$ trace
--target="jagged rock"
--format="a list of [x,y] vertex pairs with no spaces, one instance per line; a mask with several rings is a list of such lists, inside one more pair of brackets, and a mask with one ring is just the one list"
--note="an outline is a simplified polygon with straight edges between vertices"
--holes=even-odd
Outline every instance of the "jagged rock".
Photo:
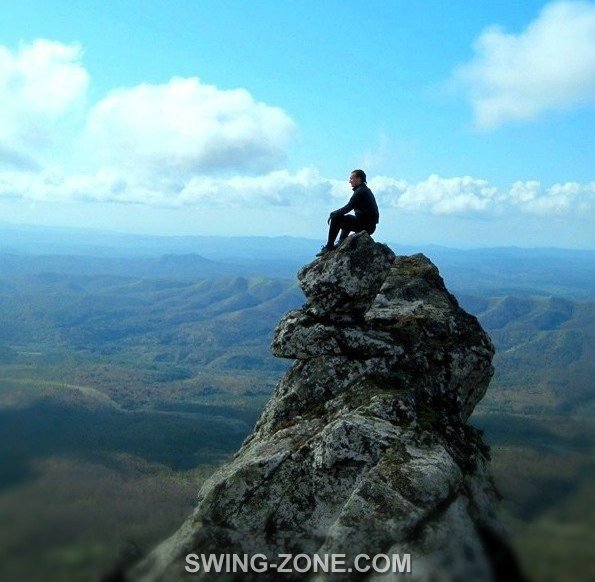
[[[483,397],[492,374],[493,345],[475,318],[463,311],[447,289],[435,266],[422,254],[398,258],[387,246],[374,242],[366,232],[352,236],[335,251],[328,253],[302,269],[298,277],[308,301],[301,310],[290,311],[279,321],[271,347],[277,356],[297,359],[280,381],[253,431],[230,462],[219,469],[202,487],[195,512],[175,535],[159,546],[128,574],[134,580],[178,580],[184,578],[185,554],[265,554],[274,562],[280,553],[345,554],[349,567],[357,554],[411,553],[412,580],[496,580],[501,556],[513,578],[515,565],[494,512],[497,495],[488,468],[488,451],[479,431],[464,423],[479,400]],[[277,572],[228,575],[228,579],[279,579]],[[312,579],[362,579],[362,574],[317,574]]]
[[[342,313],[355,314],[365,309],[378,292],[395,257],[394,253],[386,245],[374,243],[367,233],[363,233],[358,236],[349,237],[332,255],[323,256],[322,260],[317,260],[301,269],[298,274],[298,280],[311,305],[317,309],[319,313],[336,314]],[[359,244],[363,236],[367,238],[368,244]]]

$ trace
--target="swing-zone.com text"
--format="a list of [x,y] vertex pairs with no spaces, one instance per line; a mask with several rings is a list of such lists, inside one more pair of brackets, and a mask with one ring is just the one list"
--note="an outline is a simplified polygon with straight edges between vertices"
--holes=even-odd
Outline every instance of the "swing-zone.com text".
[[411,554],[379,554],[371,556],[366,554],[358,554],[353,560],[348,562],[346,554],[279,554],[275,560],[271,560],[264,554],[199,554],[189,553],[185,559],[186,563],[185,570],[189,573],[208,572],[215,573],[226,573],[247,572],[260,573],[274,570],[280,573],[305,573],[309,572],[340,573],[358,572],[365,573],[411,573]]

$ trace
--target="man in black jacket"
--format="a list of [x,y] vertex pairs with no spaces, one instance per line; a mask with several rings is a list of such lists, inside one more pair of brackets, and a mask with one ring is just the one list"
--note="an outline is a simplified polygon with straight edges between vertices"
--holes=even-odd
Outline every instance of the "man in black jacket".
[[[366,184],[366,173],[360,169],[352,170],[349,180],[353,193],[348,203],[344,206],[330,213],[328,221],[330,225],[327,243],[316,256],[321,256],[335,248],[334,242],[341,229],[339,244],[345,240],[351,231],[359,232],[364,230],[371,234],[375,231],[379,218],[378,208],[373,194]],[[355,210],[355,215],[347,214],[350,210]]]

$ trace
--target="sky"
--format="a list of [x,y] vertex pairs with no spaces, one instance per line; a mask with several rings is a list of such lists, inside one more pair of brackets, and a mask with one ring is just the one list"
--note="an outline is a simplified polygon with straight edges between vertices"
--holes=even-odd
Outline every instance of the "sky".
[[346,203],[352,193],[347,180],[352,169],[363,168],[381,209],[375,240],[460,247],[505,246],[595,248],[595,1],[519,1],[286,0],[50,1],[4,1],[0,18],[0,222],[97,228],[147,234],[300,236],[325,239],[328,213]]

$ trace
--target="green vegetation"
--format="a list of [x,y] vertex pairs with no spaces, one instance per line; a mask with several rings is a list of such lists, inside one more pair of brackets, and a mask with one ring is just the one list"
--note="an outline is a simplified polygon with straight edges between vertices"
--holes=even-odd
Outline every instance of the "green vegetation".
[[595,462],[595,421],[592,414],[595,409],[595,304],[575,302],[555,297],[506,297],[476,300],[476,312],[495,343],[497,350],[494,362],[496,372],[490,388],[470,420],[485,431],[485,436],[492,446],[492,461],[496,482],[503,496],[502,515],[512,532],[523,566],[532,579],[542,581],[586,581],[594,578],[595,516],[594,506]]
[[88,459],[71,455],[50,456],[34,460],[30,466],[36,477],[17,487],[4,490],[0,496],[0,514],[3,526],[0,530],[0,579],[5,580],[39,580],[72,581],[95,580],[115,565],[146,551],[160,538],[174,532],[193,509],[200,484],[214,467],[207,465],[184,471],[174,471],[160,464],[148,463],[137,457],[119,453],[99,459]]
[[109,276],[60,275],[44,273],[0,279],[0,518],[5,526],[0,537],[0,579],[55,580],[90,580],[133,553],[146,552],[152,544],[172,532],[191,511],[202,479],[237,449],[254,424],[279,375],[290,363],[275,359],[269,352],[270,332],[283,311],[303,300],[298,288],[287,281],[237,277],[189,281],[149,280]]
[[[0,276],[0,521],[0,579],[52,580],[88,580],[131,558],[175,530],[192,509],[199,486],[212,470],[234,452],[251,429],[276,382],[289,363],[275,358],[268,351],[272,329],[284,312],[303,303],[303,296],[293,281],[257,277],[175,278],[150,279],[120,275],[40,273]],[[459,295],[462,305],[477,315],[497,345],[495,378],[470,422],[483,429],[491,448],[496,481],[504,497],[502,515],[512,529],[526,570],[537,580],[589,580],[595,527],[593,488],[595,431],[593,421],[595,304],[561,297],[519,295]]]
[[461,296],[461,304],[475,314],[489,333],[497,348],[494,364],[496,372],[489,390],[476,411],[481,413],[518,414],[592,416],[595,399],[595,302],[577,302],[554,297],[523,297],[482,298],[481,303],[475,298]]

